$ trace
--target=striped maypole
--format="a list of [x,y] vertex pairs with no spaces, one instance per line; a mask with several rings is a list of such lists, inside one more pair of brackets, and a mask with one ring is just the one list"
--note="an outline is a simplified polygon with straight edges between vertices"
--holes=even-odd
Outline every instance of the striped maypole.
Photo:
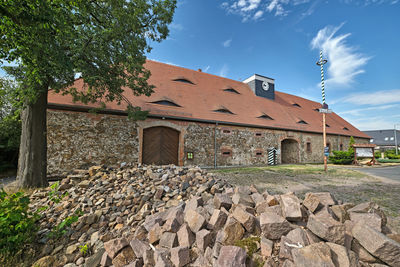
[[328,106],[325,101],[325,93],[324,74],[323,65],[327,63],[327,59],[323,59],[322,52],[322,48],[320,51],[320,57],[318,62],[316,64],[320,66],[321,72],[321,79],[322,99],[322,109],[319,110],[322,114],[322,119],[323,137],[323,141],[324,165],[324,169],[326,173],[327,171],[327,155],[325,154],[327,149],[326,128],[326,113],[329,113]]
[[323,65],[327,63],[327,60],[324,60],[322,54],[322,48],[320,51],[320,58],[318,63],[316,64],[320,65],[321,71],[321,81],[322,97],[322,103],[324,104],[326,103],[325,98],[325,93],[324,76],[324,72]]

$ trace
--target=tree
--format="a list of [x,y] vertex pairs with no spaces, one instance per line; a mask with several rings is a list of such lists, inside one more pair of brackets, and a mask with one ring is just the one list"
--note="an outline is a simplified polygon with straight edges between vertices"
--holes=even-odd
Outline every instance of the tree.
[[[168,36],[168,24],[172,22],[173,15],[176,5],[176,0],[25,0],[10,0],[0,2],[0,30],[2,38],[0,44],[0,60],[15,63],[15,67],[7,67],[6,71],[21,84],[19,101],[22,105],[22,129],[18,168],[18,181],[21,187],[39,187],[47,185],[46,174],[47,165],[46,118],[47,95],[49,90],[59,93],[72,95],[74,100],[88,103],[114,101],[119,103],[125,99],[122,94],[127,86],[137,95],[151,95],[153,87],[146,82],[151,73],[143,67],[146,58],[144,54],[152,49],[148,43],[152,41],[160,42]],[[71,87],[77,74],[81,75],[85,85],[82,91]],[[129,103],[128,111],[131,116],[141,115],[140,110]]]
[[348,152],[352,153],[353,156],[354,154],[354,150],[353,146],[355,143],[354,137],[352,136],[351,135],[349,142]]
[[15,97],[16,88],[17,84],[11,80],[6,78],[0,78],[0,153],[0,172],[9,168],[15,169],[17,161],[18,151],[19,147],[21,128],[21,124],[18,113],[13,105]]

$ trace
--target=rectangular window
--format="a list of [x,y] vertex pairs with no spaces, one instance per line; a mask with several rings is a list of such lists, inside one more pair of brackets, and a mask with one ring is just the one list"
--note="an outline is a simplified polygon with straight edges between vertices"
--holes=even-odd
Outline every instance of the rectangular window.
[[340,144],[340,151],[343,151],[343,144]]
[[229,149],[222,149],[221,152],[222,156],[228,157],[232,156],[232,151]]
[[256,150],[255,152],[255,156],[258,157],[264,156],[263,155],[263,151],[261,150]]
[[311,142],[307,142],[306,145],[306,150],[309,154],[310,153],[312,152],[311,147]]

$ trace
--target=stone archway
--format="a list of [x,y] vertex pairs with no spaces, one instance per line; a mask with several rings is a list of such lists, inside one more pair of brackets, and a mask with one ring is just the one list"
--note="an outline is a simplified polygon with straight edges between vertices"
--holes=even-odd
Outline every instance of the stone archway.
[[285,139],[281,141],[281,160],[282,164],[298,163],[300,162],[299,157],[299,144],[296,140],[292,139]]

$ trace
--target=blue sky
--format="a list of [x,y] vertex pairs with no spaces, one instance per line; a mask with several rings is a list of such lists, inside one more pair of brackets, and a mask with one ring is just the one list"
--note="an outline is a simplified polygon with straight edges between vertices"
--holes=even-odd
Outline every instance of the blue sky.
[[367,0],[363,1],[339,0],[335,1],[301,0],[179,0],[169,38],[161,43],[152,43],[153,51],[147,56],[151,59],[192,69],[201,69],[206,72],[241,81],[255,73],[267,76],[275,79],[276,90],[301,96],[321,103],[320,70],[316,64],[321,47],[328,62],[325,66],[326,90],[326,101],[333,110],[361,130],[382,129],[393,128],[395,123],[400,127],[400,0]]

